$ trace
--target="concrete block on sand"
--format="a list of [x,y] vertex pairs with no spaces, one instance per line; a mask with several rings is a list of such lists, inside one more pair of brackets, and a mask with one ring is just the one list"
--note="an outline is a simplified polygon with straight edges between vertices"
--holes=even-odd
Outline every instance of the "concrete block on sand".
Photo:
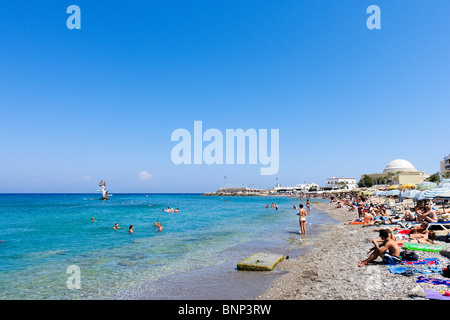
[[261,253],[257,253],[242,261],[237,264],[237,268],[240,270],[264,271],[269,271],[273,270],[276,265],[277,264],[284,259],[283,255]]

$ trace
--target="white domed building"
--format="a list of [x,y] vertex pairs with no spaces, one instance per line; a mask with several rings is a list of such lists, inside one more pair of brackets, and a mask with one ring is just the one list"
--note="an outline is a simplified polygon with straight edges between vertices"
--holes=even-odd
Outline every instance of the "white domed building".
[[384,170],[383,169],[383,173],[387,173],[394,172],[392,173],[403,172],[418,172],[418,171],[409,161],[401,159],[396,159],[387,164]]
[[425,172],[418,171],[411,162],[403,159],[395,159],[387,164],[385,168],[382,173],[367,174],[365,175],[372,177],[375,181],[377,178],[390,180],[392,183],[401,185],[406,184],[419,184],[423,182],[429,175],[425,174]]

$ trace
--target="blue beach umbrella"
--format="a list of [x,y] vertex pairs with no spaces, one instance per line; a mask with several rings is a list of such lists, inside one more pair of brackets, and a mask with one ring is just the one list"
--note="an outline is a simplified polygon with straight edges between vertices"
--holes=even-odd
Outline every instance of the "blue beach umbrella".
[[441,182],[437,187],[437,188],[442,189],[450,189],[450,183],[448,182],[444,182],[446,183]]
[[399,196],[400,194],[400,190],[390,190],[385,193],[389,196]]
[[426,191],[418,191],[420,192],[416,194],[413,198],[413,200],[419,201],[421,200],[425,200],[427,199],[423,196],[425,192]]
[[410,191],[406,191],[403,195],[404,199],[405,198],[413,199],[415,195],[416,195],[422,191],[416,190],[408,190]]
[[444,193],[440,193],[438,197],[440,198],[449,200],[450,198],[450,190],[446,191],[442,192]]
[[418,190],[424,191],[425,190],[431,190],[435,188],[437,186],[436,183],[430,182],[424,182],[420,184],[419,183]]
[[439,195],[445,192],[450,190],[450,189],[440,188],[434,188],[436,189],[429,190],[425,192],[426,193],[423,195],[429,199],[435,198],[440,196]]

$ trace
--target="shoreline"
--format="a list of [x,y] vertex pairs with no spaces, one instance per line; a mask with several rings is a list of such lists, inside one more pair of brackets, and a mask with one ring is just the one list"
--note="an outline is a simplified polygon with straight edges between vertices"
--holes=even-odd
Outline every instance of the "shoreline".
[[[357,263],[361,260],[367,258],[367,250],[372,246],[371,239],[378,238],[378,233],[373,231],[380,226],[363,227],[359,225],[343,225],[347,222],[357,217],[357,213],[349,212],[347,208],[334,209],[334,204],[326,203],[312,202],[312,206],[326,213],[331,217],[340,222],[321,232],[321,236],[316,242],[314,248],[305,254],[292,259],[284,260],[278,264],[275,269],[286,273],[275,279],[263,294],[254,300],[408,300],[425,299],[410,296],[412,290],[418,286],[417,276],[406,276],[392,273],[388,270],[389,266],[381,264],[380,259],[366,267],[358,267]],[[443,262],[442,267],[449,265],[449,259],[435,252],[416,251],[420,258],[437,258]],[[423,289],[441,290],[447,288],[444,286],[435,286],[419,283]],[[440,274],[433,273],[428,277],[443,278]]]
[[256,299],[267,290],[271,283],[288,272],[275,267],[273,271],[267,272],[238,270],[236,266],[238,262],[256,252],[261,252],[277,254],[281,254],[286,258],[293,259],[304,255],[314,248],[316,243],[329,225],[338,223],[323,212],[319,212],[323,217],[318,219],[324,219],[323,223],[312,225],[309,229],[314,232],[301,246],[297,245],[300,234],[297,230],[297,221],[284,237],[274,240],[259,239],[258,241],[250,241],[228,249],[220,253],[216,258],[220,263],[216,265],[192,269],[165,277],[159,281],[150,283],[144,283],[133,290],[126,290],[109,299],[116,300],[246,300],[250,301]]

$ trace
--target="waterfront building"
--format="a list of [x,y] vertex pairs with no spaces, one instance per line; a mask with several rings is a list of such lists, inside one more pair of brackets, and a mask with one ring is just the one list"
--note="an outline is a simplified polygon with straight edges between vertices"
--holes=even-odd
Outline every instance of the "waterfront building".
[[431,176],[422,171],[418,171],[409,161],[402,159],[397,159],[388,163],[382,173],[378,173],[366,174],[362,175],[361,178],[365,175],[369,176],[374,180],[375,184],[394,184],[398,185],[409,184],[418,184],[422,183],[425,179]]
[[326,180],[326,184],[323,188],[323,190],[339,190],[344,189],[351,190],[357,187],[357,183],[356,178],[337,177],[333,177],[331,178],[327,178]]

